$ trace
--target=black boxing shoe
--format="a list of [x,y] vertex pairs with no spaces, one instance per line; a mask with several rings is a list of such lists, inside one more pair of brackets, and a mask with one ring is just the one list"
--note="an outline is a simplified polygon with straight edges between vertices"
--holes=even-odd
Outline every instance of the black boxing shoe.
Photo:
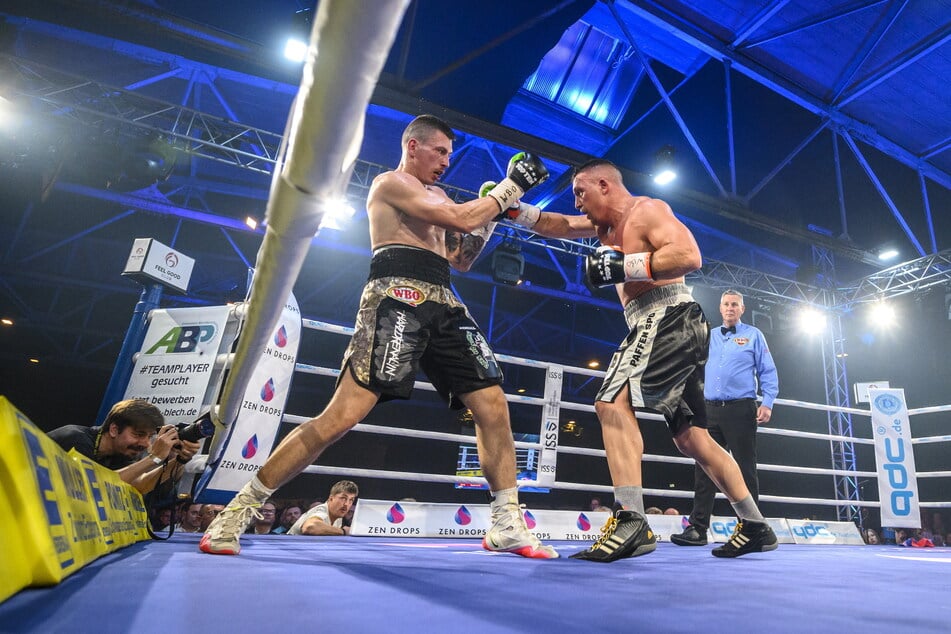
[[749,520],[741,520],[737,524],[731,537],[724,545],[712,550],[714,556],[722,558],[735,558],[750,553],[772,551],[778,547],[778,540],[768,523]]
[[612,562],[622,558],[635,557],[653,552],[656,548],[656,539],[645,518],[634,511],[619,509],[614,514],[601,529],[601,536],[589,549],[573,554],[571,558],[602,562]]
[[676,545],[681,546],[702,546],[707,544],[707,529],[693,524],[689,524],[681,534],[671,534],[670,541]]

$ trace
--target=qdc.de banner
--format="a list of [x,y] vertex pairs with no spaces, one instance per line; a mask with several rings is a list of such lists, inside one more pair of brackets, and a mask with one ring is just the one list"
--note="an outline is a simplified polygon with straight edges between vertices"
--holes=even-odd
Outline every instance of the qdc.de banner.
[[919,501],[915,465],[908,413],[903,389],[869,389],[872,425],[878,475],[878,482],[882,527],[920,528]]

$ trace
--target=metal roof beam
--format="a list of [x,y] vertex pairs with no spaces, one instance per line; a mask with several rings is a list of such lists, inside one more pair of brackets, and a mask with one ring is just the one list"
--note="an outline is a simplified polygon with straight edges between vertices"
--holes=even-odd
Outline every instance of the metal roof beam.
[[792,35],[822,24],[865,10],[887,0],[875,0],[871,2],[860,0],[849,5],[833,8],[825,12],[813,15],[799,22],[793,24],[783,29],[758,38],[747,40],[742,48],[746,49],[761,46],[778,39]]
[[830,105],[783,77],[767,69],[740,51],[732,50],[711,34],[688,23],[651,0],[635,4],[629,0],[615,0],[616,5],[630,11],[671,35],[694,46],[719,61],[730,60],[735,68],[755,81],[771,89],[809,111],[831,119],[839,125],[848,129],[853,135],[913,169],[920,169],[929,178],[951,190],[951,174],[929,163],[905,148],[881,136],[867,124],[847,116],[836,107]]
[[947,25],[933,37],[917,46],[903,52],[896,56],[878,72],[856,85],[849,91],[841,95],[835,105],[840,108],[859,97],[910,65],[939,48],[951,40],[951,25]]

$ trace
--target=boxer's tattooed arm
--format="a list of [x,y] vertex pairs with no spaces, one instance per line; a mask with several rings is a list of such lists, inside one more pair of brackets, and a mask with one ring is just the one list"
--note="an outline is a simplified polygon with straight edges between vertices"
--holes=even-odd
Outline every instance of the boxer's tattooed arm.
[[460,271],[468,271],[471,266],[484,249],[486,242],[486,237],[480,235],[459,233],[447,231],[445,240],[447,252],[447,257],[452,267]]

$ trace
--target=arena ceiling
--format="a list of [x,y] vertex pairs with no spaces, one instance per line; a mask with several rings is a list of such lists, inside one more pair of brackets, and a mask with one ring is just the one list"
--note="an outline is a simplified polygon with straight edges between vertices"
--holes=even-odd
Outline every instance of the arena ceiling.
[[[527,0],[512,2],[412,0],[374,96],[349,196],[358,213],[345,226],[320,232],[295,290],[305,316],[349,325],[370,256],[362,201],[373,176],[398,164],[400,132],[410,118],[424,111],[444,117],[459,131],[453,163],[443,182],[453,196],[470,197],[482,181],[498,178],[511,152],[527,148],[545,157],[553,177],[530,197],[549,210],[571,211],[569,168],[591,157],[606,157],[621,166],[631,191],[665,198],[696,235],[707,264],[693,281],[711,286],[740,286],[768,301],[827,301],[831,290],[858,302],[890,289],[896,275],[912,275],[896,293],[947,283],[946,252],[951,245],[951,45],[951,1],[653,1]],[[152,237],[197,259],[189,294],[165,293],[164,305],[212,304],[242,299],[261,235],[243,224],[246,216],[264,216],[270,172],[301,70],[280,55],[288,30],[312,17],[313,4],[302,0],[222,1],[9,0],[0,13],[0,65],[2,228],[0,232],[0,313],[17,321],[17,336],[4,335],[1,363],[14,372],[30,357],[65,367],[111,368],[140,289],[120,274],[134,238]],[[499,232],[473,273],[455,278],[457,288],[500,350],[528,356],[576,359],[610,350],[623,328],[611,292],[586,289],[578,266],[587,244],[549,241],[509,228]],[[515,288],[492,281],[492,256],[500,248],[519,248],[526,261],[525,283]],[[680,170],[678,180],[661,190],[649,178],[665,148]],[[876,257],[885,246],[897,248],[906,269],[887,269]]]

